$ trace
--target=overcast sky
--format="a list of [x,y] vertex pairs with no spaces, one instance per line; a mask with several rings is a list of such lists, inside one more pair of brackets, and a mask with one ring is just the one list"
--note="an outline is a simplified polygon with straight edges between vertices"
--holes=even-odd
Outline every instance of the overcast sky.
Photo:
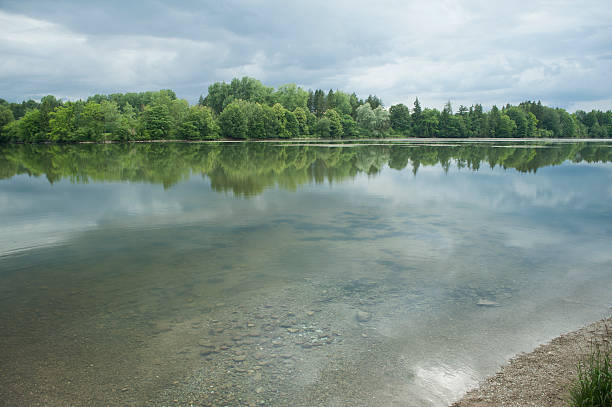
[[53,94],[61,98],[76,99],[99,93],[155,90],[168,87],[192,103],[215,81],[230,81],[233,77],[252,76],[271,86],[294,82],[305,88],[339,89],[355,93],[364,98],[373,93],[382,98],[386,106],[401,102],[411,105],[417,95],[425,106],[440,108],[449,99],[455,107],[481,102],[486,106],[540,99],[546,104],[571,109],[612,109],[612,4],[610,0],[554,1],[541,0],[489,1],[462,0],[442,1],[278,1],[248,0],[200,1],[58,0],[54,1],[0,0],[0,97],[13,102]]

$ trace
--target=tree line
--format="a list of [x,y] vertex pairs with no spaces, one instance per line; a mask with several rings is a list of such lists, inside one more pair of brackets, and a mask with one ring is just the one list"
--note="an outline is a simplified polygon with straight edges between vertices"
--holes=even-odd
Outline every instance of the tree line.
[[401,103],[385,108],[381,99],[374,95],[362,100],[354,93],[350,94],[339,90],[306,90],[294,84],[282,85],[276,89],[266,86],[254,78],[233,79],[230,83],[218,82],[209,86],[206,97],[201,96],[197,104],[191,105],[185,100],[177,98],[173,90],[161,90],[156,92],[124,93],[91,96],[86,100],[64,102],[50,95],[42,98],[40,102],[30,100],[19,103],[9,103],[0,98],[0,142],[71,142],[82,141],[183,140],[317,138],[332,139],[369,137],[521,138],[612,138],[612,111],[578,111],[570,113],[563,109],[544,106],[540,102],[526,101],[518,105],[494,106],[487,112],[478,104],[468,107],[461,105],[455,113],[449,101],[441,110],[433,108],[423,108],[417,97],[411,108]]
[[398,145],[372,145],[331,148],[315,146],[275,145],[268,143],[244,143],[236,144],[214,143],[148,143],[120,144],[51,145],[29,144],[0,146],[0,179],[7,179],[19,174],[46,177],[51,184],[64,179],[74,182],[102,181],[107,182],[144,182],[160,184],[167,188],[198,173],[209,179],[213,190],[247,196],[259,194],[267,188],[276,186],[292,190],[302,185],[311,183],[338,182],[352,178],[361,173],[376,175],[386,166],[396,170],[409,169],[416,175],[420,167],[440,165],[446,171],[451,165],[476,171],[483,167],[498,167],[524,172],[534,172],[543,167],[560,164],[568,160],[575,162],[612,162],[612,149],[607,145],[596,143],[564,143],[551,148],[541,148],[543,145],[501,148],[488,145],[463,143],[458,146],[417,145],[409,147]]

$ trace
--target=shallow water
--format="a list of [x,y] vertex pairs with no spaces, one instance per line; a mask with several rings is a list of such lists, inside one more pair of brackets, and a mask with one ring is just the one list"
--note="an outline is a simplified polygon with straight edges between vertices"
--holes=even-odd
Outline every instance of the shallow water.
[[325,146],[264,143],[40,146],[0,146],[0,399],[4,405],[145,405],[445,406],[513,355],[607,314],[612,306],[612,253],[609,249],[612,230],[612,145],[605,143],[443,143],[404,142]]

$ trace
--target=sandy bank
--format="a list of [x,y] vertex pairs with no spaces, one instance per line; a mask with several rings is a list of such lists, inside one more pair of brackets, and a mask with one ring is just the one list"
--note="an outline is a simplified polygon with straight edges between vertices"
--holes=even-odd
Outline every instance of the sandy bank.
[[578,361],[588,355],[594,344],[612,343],[612,316],[575,331],[562,335],[528,353],[517,355],[494,376],[487,379],[480,383],[479,387],[468,392],[462,399],[455,403],[450,407],[520,406],[568,406],[568,389],[576,378]]

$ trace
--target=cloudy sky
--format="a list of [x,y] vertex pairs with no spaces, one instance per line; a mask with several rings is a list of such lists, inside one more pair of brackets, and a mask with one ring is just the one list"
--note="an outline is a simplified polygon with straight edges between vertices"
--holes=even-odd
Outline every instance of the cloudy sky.
[[425,106],[441,108],[448,99],[455,105],[481,103],[487,106],[531,99],[572,110],[596,108],[606,110],[612,109],[612,5],[609,0],[555,1],[539,0],[504,2],[468,0],[437,1],[312,1],[304,2],[250,0],[198,1],[60,0],[56,1],[0,0],[0,97],[13,102],[49,94],[68,99],[84,98],[91,94],[172,88],[181,97],[194,103],[213,81],[230,81],[233,77],[252,76],[271,86],[294,82],[306,88],[341,89],[365,97],[372,93],[381,97],[386,106],[400,102],[411,104],[417,95]]

